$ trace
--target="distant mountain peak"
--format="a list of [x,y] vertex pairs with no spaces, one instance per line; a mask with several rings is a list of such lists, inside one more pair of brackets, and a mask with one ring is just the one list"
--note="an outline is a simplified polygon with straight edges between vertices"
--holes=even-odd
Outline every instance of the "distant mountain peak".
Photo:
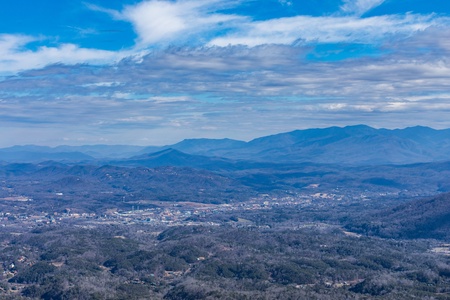
[[77,161],[101,159],[145,160],[149,166],[152,159],[155,165],[188,165],[203,166],[207,160],[214,158],[217,163],[220,157],[228,159],[249,160],[261,162],[302,162],[344,164],[406,164],[411,163],[450,160],[450,129],[437,130],[424,126],[415,126],[402,129],[378,129],[362,124],[356,124],[343,127],[336,126],[324,128],[316,128],[297,130],[260,137],[247,142],[225,138],[218,139],[200,138],[185,139],[175,144],[161,147],[154,146],[146,147],[117,145],[113,146],[102,145],[73,147],[69,146],[50,147],[36,146],[18,146],[0,149],[0,161],[11,162],[37,162],[46,160],[69,161]]

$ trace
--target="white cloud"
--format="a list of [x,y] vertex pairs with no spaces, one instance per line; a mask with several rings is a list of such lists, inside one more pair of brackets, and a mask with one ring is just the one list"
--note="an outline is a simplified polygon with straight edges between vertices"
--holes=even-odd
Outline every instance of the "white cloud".
[[121,99],[133,99],[135,95],[132,93],[126,93],[119,91],[115,91],[117,92],[114,92],[112,96],[114,97],[112,98]]
[[199,0],[189,1],[162,1],[154,0],[152,1],[145,1],[133,6],[126,7],[120,14],[120,18],[130,21],[133,25],[139,37],[138,42],[140,46],[146,46],[173,42],[180,39],[186,42],[186,37],[191,37],[203,32],[210,32],[220,27],[225,27],[228,22],[239,20],[244,18],[236,15],[213,13],[222,6],[221,1],[214,0],[212,1]]
[[150,122],[159,121],[163,119],[162,117],[156,116],[131,116],[133,117],[121,118],[116,120],[117,122],[132,123],[145,123],[143,124]]
[[112,9],[109,9],[104,7],[89,3],[84,3],[85,6],[89,9],[93,11],[96,11],[108,14],[112,16],[113,18],[118,19],[122,19],[122,18],[121,14],[117,11]]
[[387,0],[344,0],[344,4],[340,7],[342,12],[354,15],[360,16],[367,12],[368,11],[380,5]]
[[[226,2],[215,0],[186,0],[170,1],[152,0],[141,2],[132,6],[128,6],[120,12],[99,8],[93,5],[92,9],[107,12],[112,16],[132,23],[138,36],[137,48],[144,48],[148,46],[178,44],[188,44],[196,46],[207,45],[212,46],[242,45],[253,46],[267,44],[290,44],[300,41],[326,43],[351,42],[361,42],[366,43],[377,42],[389,35],[404,34],[408,35],[435,25],[450,23],[447,18],[438,18],[432,15],[427,16],[410,14],[402,15],[389,15],[367,18],[358,18],[361,14],[383,3],[385,0],[346,0],[340,10],[347,15],[343,16],[336,15],[319,17],[305,16],[298,16],[260,21],[252,21],[250,16],[216,13],[224,5],[233,6],[240,1],[230,1]],[[280,0],[282,4],[288,5],[290,1]]]
[[0,54],[2,57],[2,61],[4,56],[8,55],[11,51],[16,51],[22,46],[35,40],[29,36],[19,35],[2,34],[1,36],[0,34]]
[[45,67],[50,64],[62,63],[67,64],[87,63],[96,64],[106,64],[111,63],[129,55],[129,52],[117,52],[95,49],[81,48],[73,44],[62,44],[57,47],[51,47],[43,46],[34,51],[25,48],[29,43],[41,40],[30,36],[16,35],[0,35],[0,74],[8,74],[15,73],[19,71]]
[[[380,4],[382,0],[372,0],[346,1],[341,10],[351,14],[346,16],[333,15],[320,17],[298,16],[252,22],[251,17],[231,14],[217,13],[220,9],[236,6],[241,0],[230,1],[208,0],[188,0],[168,1],[152,0],[125,7],[121,12],[87,4],[90,9],[106,13],[116,19],[124,20],[132,23],[138,36],[135,47],[126,51],[110,51],[95,49],[82,48],[74,44],[62,44],[53,47],[43,46],[34,50],[26,49],[30,43],[39,41],[43,44],[46,38],[18,35],[0,35],[0,74],[10,74],[23,70],[41,68],[54,63],[71,64],[83,63],[94,64],[110,64],[127,57],[135,57],[136,62],[141,61],[147,47],[168,45],[213,46],[243,45],[252,47],[268,44],[290,45],[304,42],[308,44],[325,43],[372,43],[379,44],[390,37],[399,35],[408,36],[432,27],[440,27],[438,32],[448,30],[450,26],[450,18],[410,14],[402,15],[389,15],[367,18],[360,18],[350,12],[364,11]],[[191,63],[206,68],[215,69],[228,65],[222,60],[199,60],[189,56]],[[448,39],[439,39],[442,48],[449,49]]]
[[156,97],[151,97],[151,101],[152,100],[158,103],[164,103],[181,102],[191,101],[193,100],[189,97],[185,96],[154,96]]
[[241,26],[239,31],[222,37],[218,37],[212,40],[209,44],[218,46],[237,45],[239,44],[253,47],[253,46],[265,44],[291,44],[299,40],[304,42],[323,43],[357,42],[360,43],[377,43],[388,36],[399,35],[409,35],[440,24],[450,25],[450,19],[446,18],[435,18],[431,15],[427,16],[409,14],[402,16],[397,15],[387,16],[381,16],[366,18],[360,18],[352,16],[342,17],[330,16],[322,17],[300,16],[275,19],[264,21],[248,23]]
[[[178,34],[187,29],[189,25],[185,20],[187,16],[183,14],[188,11],[183,10],[180,6],[170,2],[152,1],[154,2],[144,2],[136,6],[126,9],[122,15],[133,23],[137,33],[139,34],[141,42],[146,44],[150,44],[164,40],[173,38],[173,34]],[[187,9],[192,12],[192,7]]]
[[83,84],[82,87],[92,87],[90,86],[97,87],[110,87],[119,86],[123,83],[117,82],[94,82],[96,83],[91,83]]
[[293,5],[292,1],[286,0],[278,0],[278,2],[282,5],[287,6],[291,6]]
[[[176,1],[148,1],[126,8],[120,12],[90,7],[133,23],[139,36],[138,46],[128,52],[114,52],[83,48],[70,44],[28,50],[27,46],[39,38],[19,35],[0,35],[0,72],[11,72],[61,63],[3,78],[0,82],[0,126],[24,128],[22,136],[40,134],[27,128],[36,126],[46,132],[46,140],[54,136],[83,137],[90,137],[89,142],[96,140],[95,133],[112,141],[131,142],[151,138],[146,143],[161,143],[161,138],[175,142],[180,138],[205,135],[204,129],[213,129],[224,136],[242,138],[299,128],[356,123],[381,124],[385,127],[422,124],[449,127],[450,55],[450,19],[434,15],[420,15],[412,14],[359,18],[357,11],[364,11],[377,1],[352,2],[355,8],[343,14],[320,17],[300,16],[253,22],[249,17],[218,14],[213,6],[221,5],[218,1],[181,0]],[[383,49],[374,56],[362,55],[340,60],[308,60],[306,54],[320,50],[317,44],[362,42]],[[155,47],[147,52],[135,50],[153,44],[166,46],[172,43],[190,47]],[[93,66],[77,63],[106,64],[137,52],[135,59],[125,59],[116,64]],[[9,143],[15,136],[2,137]],[[197,37],[198,44],[186,42]],[[220,31],[222,25],[229,30]]]

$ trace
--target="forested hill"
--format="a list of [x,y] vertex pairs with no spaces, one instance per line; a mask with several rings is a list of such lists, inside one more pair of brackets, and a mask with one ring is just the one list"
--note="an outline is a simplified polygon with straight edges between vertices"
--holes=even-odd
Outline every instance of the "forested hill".
[[369,217],[365,216],[363,221],[356,222],[349,226],[353,229],[366,234],[372,234],[392,238],[433,238],[446,240],[450,240],[450,193],[445,193],[434,197],[410,201],[401,205],[378,212]]

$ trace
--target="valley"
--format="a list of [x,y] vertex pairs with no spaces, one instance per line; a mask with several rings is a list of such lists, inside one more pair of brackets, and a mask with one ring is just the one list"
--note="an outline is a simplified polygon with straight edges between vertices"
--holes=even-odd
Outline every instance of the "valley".
[[[348,153],[349,160],[344,163],[328,163],[274,158],[268,160],[257,154],[254,160],[232,157],[207,156],[206,145],[215,153],[224,147],[244,147],[240,141],[184,141],[185,152],[170,147],[143,154],[129,153],[143,149],[102,146],[105,156],[86,159],[84,155],[99,156],[90,151],[69,160],[70,152],[41,161],[4,161],[0,166],[0,298],[5,299],[295,299],[450,299],[450,257],[447,252],[450,239],[450,163],[437,155],[434,159],[406,164],[386,163],[382,160],[368,164],[355,163],[354,154]],[[118,149],[125,149],[128,156],[119,158]],[[365,127],[357,127],[358,131],[374,133]],[[342,135],[331,129],[338,136],[327,140],[337,141]],[[116,157],[112,159],[105,157],[114,152]],[[373,143],[373,139],[364,139],[369,144]]]

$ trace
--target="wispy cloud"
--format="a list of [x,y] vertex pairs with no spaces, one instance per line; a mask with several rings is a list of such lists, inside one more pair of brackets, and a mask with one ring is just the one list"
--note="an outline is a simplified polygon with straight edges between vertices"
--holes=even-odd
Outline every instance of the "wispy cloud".
[[119,20],[131,22],[138,36],[136,47],[145,47],[157,45],[167,45],[175,42],[180,43],[194,42],[194,38],[199,39],[196,44],[200,45],[206,41],[208,36],[213,32],[223,30],[235,26],[231,24],[247,19],[247,17],[230,14],[217,13],[217,11],[231,6],[240,1],[230,1],[226,2],[215,0],[189,0],[169,1],[154,0],[150,1],[144,1],[137,4],[127,6],[121,11],[116,11],[89,4],[87,5],[90,9],[106,13]]
[[287,6],[291,6],[293,5],[292,1],[286,0],[278,0],[278,2],[282,5]]
[[[27,46],[37,41],[41,42],[47,38],[22,35],[0,35],[0,69],[3,74],[16,72],[22,70],[40,68],[53,63],[72,64],[82,63],[97,64],[112,64],[128,56],[142,55],[142,51],[153,48],[164,49],[170,45],[181,46],[188,45],[192,47],[242,45],[253,47],[268,44],[289,45],[331,43],[365,43],[378,45],[390,38],[399,36],[406,37],[431,27],[442,26],[450,28],[450,18],[431,15],[408,14],[400,15],[388,15],[365,18],[357,17],[360,13],[381,4],[382,0],[371,0],[347,1],[341,6],[341,10],[349,15],[335,15],[318,17],[306,16],[299,16],[268,19],[264,21],[254,21],[251,16],[226,13],[224,9],[235,6],[243,1],[193,0],[163,1],[151,0],[124,7],[121,11],[105,8],[90,4],[85,5],[91,10],[106,13],[115,19],[132,23],[138,37],[135,46],[127,50],[113,51],[85,48],[69,43],[52,46],[45,45],[33,49]],[[88,33],[93,33],[96,29],[89,29]]]
[[[143,1],[117,11],[88,4],[90,9],[132,24],[137,34],[136,46],[120,52],[83,48],[73,44],[33,47],[28,46],[47,38],[22,35],[0,35],[0,70],[5,74],[14,74],[0,80],[0,126],[11,128],[18,138],[28,127],[29,142],[58,144],[66,140],[76,144],[93,142],[164,144],[188,137],[231,137],[243,139],[299,128],[361,123],[381,127],[402,127],[419,124],[437,127],[450,127],[449,113],[450,69],[450,18],[440,15],[400,14],[361,18],[363,14],[384,1],[346,1],[335,14],[320,16],[298,16],[271,18],[255,21],[251,15],[231,13],[226,9],[244,1],[191,0],[163,1]],[[351,53],[336,60],[321,59],[320,50],[330,45],[325,51]],[[376,55],[364,53],[366,44]],[[354,54],[357,49],[363,49],[361,54]],[[310,54],[317,54],[314,60]]]
[[42,40],[34,37],[21,35],[0,35],[0,74],[10,74],[18,71],[38,68],[42,68],[50,64],[60,63],[69,64],[87,63],[98,64],[107,64],[116,62],[122,58],[129,56],[131,52],[118,52],[94,49],[81,48],[74,44],[62,44],[56,47],[42,46],[35,50],[30,50],[25,47],[30,43]]
[[[334,42],[359,42],[372,43],[391,35],[409,35],[432,26],[440,24],[450,25],[450,19],[431,15],[408,14],[400,15],[388,15],[366,18],[359,18],[362,14],[384,2],[384,0],[346,0],[337,13],[330,16],[299,16],[268,19],[263,21],[254,21],[251,16],[231,14],[217,13],[225,8],[234,6],[243,1],[235,1],[225,2],[214,0],[189,0],[167,1],[152,0],[125,7],[122,11],[115,11],[94,6],[89,6],[93,9],[105,12],[118,19],[132,23],[138,36],[137,47],[165,46],[173,44],[178,45],[213,45],[218,46],[239,45],[254,46],[266,44],[290,44],[300,41],[323,43]],[[289,1],[280,1],[284,5],[289,5]]]
[[[50,66],[40,72],[46,76],[28,76],[36,71],[0,82],[2,114],[2,124],[23,124],[27,122],[44,126],[50,122],[71,131],[76,127],[79,135],[90,128],[111,140],[120,136],[127,139],[144,133],[148,136],[164,132],[163,136],[154,135],[153,143],[159,144],[183,136],[225,136],[243,139],[274,132],[314,126],[343,125],[356,122],[385,127],[408,126],[417,123],[438,127],[448,126],[450,78],[450,64],[443,54],[444,44],[442,49],[434,48],[435,54],[424,57],[404,53],[399,56],[393,51],[389,56],[332,62],[315,62],[301,59],[304,49],[297,47],[268,45],[251,48],[240,46],[221,48],[190,48],[152,53],[143,57],[140,63],[126,60],[117,65],[93,69],[85,66],[71,67],[71,72],[63,72],[60,66]],[[403,43],[412,43],[418,47],[429,42],[425,37],[411,37]],[[34,88],[34,96],[11,95]],[[432,30],[423,34],[438,34]]]
[[372,9],[380,5],[386,1],[387,0],[344,0],[344,4],[340,7],[342,12],[349,14],[354,15],[360,16]]
[[401,16],[382,16],[367,18],[360,18],[352,16],[341,17],[333,16],[320,17],[300,16],[276,19],[265,21],[247,23],[235,32],[219,37],[213,39],[209,44],[218,46],[239,45],[255,46],[265,44],[292,44],[297,42],[316,43],[346,43],[350,42],[367,43],[378,43],[390,36],[408,36],[415,33],[440,24],[450,25],[450,18],[436,18],[432,16],[415,15],[409,14]]

